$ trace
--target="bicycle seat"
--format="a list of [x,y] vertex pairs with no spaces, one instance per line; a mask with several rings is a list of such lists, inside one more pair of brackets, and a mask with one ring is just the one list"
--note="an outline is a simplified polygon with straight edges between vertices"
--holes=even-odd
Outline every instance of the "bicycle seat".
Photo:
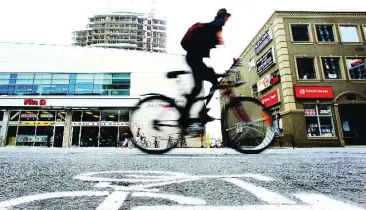
[[189,74],[192,72],[186,71],[181,70],[179,71],[172,71],[167,73],[167,78],[176,78],[180,75],[185,74]]

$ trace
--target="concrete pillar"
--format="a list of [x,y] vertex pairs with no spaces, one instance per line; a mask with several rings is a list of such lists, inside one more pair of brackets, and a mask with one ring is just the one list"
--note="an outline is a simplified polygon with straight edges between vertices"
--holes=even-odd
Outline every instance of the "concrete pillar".
[[65,119],[65,124],[64,131],[63,142],[62,147],[70,147],[71,143],[70,145],[70,140],[72,135],[71,130],[72,111],[67,111]]
[[2,123],[2,127],[0,135],[2,138],[2,140],[0,144],[0,147],[4,147],[6,145],[7,133],[8,129],[9,115],[9,110],[6,110],[4,113]]

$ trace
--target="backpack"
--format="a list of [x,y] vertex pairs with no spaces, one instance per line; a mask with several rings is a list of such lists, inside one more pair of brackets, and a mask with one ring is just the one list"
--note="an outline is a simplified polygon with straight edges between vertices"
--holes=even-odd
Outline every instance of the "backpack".
[[205,23],[202,23],[198,22],[194,24],[188,29],[183,38],[181,41],[181,45],[187,52],[196,42],[197,44],[199,40],[204,37],[204,35]]

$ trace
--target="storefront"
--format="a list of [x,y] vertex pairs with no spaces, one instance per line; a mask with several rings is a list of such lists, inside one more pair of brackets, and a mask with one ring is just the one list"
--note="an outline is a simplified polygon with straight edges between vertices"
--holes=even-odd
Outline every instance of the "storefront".
[[26,98],[18,97],[8,98],[0,98],[0,104],[8,106],[1,112],[2,122],[2,129],[1,133],[4,137],[4,145],[15,146],[47,146],[47,140],[52,147],[118,147],[124,139],[123,135],[127,127],[130,127],[130,109],[137,103],[139,99],[130,97],[122,97],[100,98],[91,96],[85,97],[50,96],[42,98],[34,96],[34,98]]

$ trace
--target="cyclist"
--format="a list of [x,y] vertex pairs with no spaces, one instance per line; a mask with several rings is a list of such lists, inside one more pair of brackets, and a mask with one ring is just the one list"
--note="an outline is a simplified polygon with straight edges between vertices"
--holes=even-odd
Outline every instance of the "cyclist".
[[[210,57],[210,50],[218,45],[224,45],[224,41],[222,35],[222,28],[231,16],[224,7],[218,11],[216,16],[214,20],[208,23],[198,23],[194,24],[191,28],[189,28],[186,34],[183,38],[181,42],[182,47],[187,51],[186,60],[192,71],[195,85],[192,90],[190,94],[186,95],[187,99],[187,111],[188,111],[197,95],[202,91],[202,85],[204,80],[208,81],[212,83],[210,94],[217,87],[218,83],[217,78],[225,74],[220,75],[215,73],[214,69],[207,67],[203,61],[203,57]],[[199,117],[201,121],[209,122],[215,120],[214,118],[210,117],[207,113],[209,110],[204,105],[199,113]],[[190,113],[186,113],[187,115]]]

